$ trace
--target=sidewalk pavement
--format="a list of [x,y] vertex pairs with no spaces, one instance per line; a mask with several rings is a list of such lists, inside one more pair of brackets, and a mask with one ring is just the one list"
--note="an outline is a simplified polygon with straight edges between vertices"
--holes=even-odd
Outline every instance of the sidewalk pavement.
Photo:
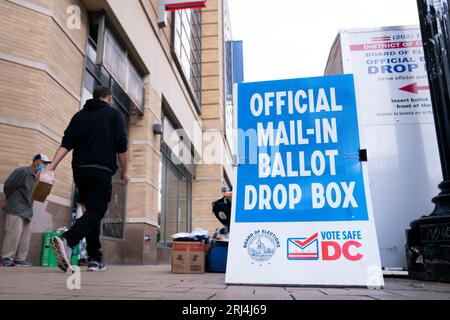
[[[4,267],[0,268],[0,300],[133,300],[284,300],[450,300],[450,284],[410,280],[406,278],[385,278],[385,287],[381,290],[372,290],[364,288],[334,288],[279,286],[238,286],[225,284],[225,274],[221,273],[189,274],[171,274],[169,265],[137,266],[115,266],[108,266],[108,270],[100,272],[88,272],[82,266],[78,284],[77,279],[54,268],[42,268],[38,267],[24,268],[16,267],[10,268]],[[79,284],[81,289],[68,290],[67,281],[72,288]]]

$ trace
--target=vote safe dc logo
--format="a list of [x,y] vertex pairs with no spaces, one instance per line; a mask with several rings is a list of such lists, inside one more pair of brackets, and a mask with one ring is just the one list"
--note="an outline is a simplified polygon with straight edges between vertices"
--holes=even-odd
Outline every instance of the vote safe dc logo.
[[268,230],[256,230],[247,236],[244,243],[243,248],[246,249],[249,256],[254,262],[259,263],[261,267],[263,263],[267,263],[275,255],[276,249],[280,247],[280,242],[276,234]]
[[360,261],[363,257],[359,250],[362,246],[361,242],[356,240],[362,240],[361,231],[356,231],[321,231],[319,240],[319,231],[308,237],[290,238],[287,239],[287,260],[312,260],[335,261],[341,259],[345,259],[349,261]]
[[287,240],[288,252],[288,260],[318,260],[319,258],[318,232],[307,238],[290,238]]

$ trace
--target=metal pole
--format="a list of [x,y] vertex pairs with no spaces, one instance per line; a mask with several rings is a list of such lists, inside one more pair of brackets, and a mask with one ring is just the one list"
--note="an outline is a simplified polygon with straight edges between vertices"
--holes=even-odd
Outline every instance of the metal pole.
[[441,192],[431,200],[435,205],[434,211],[428,216],[424,216],[410,223],[411,229],[406,231],[407,242],[406,246],[409,274],[411,278],[425,280],[450,282],[450,62],[449,58],[450,50],[450,28],[448,0],[417,0],[420,24],[430,90],[441,165],[444,180],[439,185]]

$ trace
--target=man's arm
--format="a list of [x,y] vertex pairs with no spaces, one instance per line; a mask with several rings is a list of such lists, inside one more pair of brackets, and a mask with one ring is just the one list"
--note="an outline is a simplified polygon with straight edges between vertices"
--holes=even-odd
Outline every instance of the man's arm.
[[128,170],[128,151],[127,153],[128,142],[127,131],[126,131],[124,118],[120,112],[117,112],[116,120],[115,135],[115,147],[119,160],[122,171],[122,180],[123,184],[127,185],[129,181]]
[[47,169],[54,172],[59,164],[69,152],[66,148],[61,146],[61,147],[58,148],[54,156],[52,161],[47,167]]
[[4,184],[4,190],[3,190],[6,197],[7,198],[9,198],[10,194],[18,187],[22,184],[23,175],[17,168],[7,179]]
[[[75,117],[73,117],[70,122],[68,126],[64,132],[64,136],[63,136],[61,145],[57,150],[55,154],[51,163],[47,166],[47,170],[50,171],[55,171],[60,162],[64,159],[67,154],[74,148],[75,140],[73,125]],[[39,178],[39,173],[38,176]]]
[[120,165],[122,170],[122,174],[121,176],[123,184],[127,185],[129,181],[128,170],[128,152],[123,152],[125,153],[119,153],[118,156]]

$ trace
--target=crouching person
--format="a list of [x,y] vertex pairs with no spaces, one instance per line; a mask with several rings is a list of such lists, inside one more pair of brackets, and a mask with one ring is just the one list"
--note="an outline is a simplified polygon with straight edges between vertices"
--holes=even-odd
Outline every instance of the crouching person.
[[6,213],[5,233],[1,253],[1,264],[4,266],[32,266],[26,260],[29,248],[31,235],[31,225],[33,214],[33,208],[32,191],[36,181],[36,175],[40,170],[45,169],[50,162],[49,158],[43,154],[38,154],[33,159],[31,166],[23,167],[14,170],[7,179],[4,185],[4,192],[6,197],[7,203],[5,207]]

